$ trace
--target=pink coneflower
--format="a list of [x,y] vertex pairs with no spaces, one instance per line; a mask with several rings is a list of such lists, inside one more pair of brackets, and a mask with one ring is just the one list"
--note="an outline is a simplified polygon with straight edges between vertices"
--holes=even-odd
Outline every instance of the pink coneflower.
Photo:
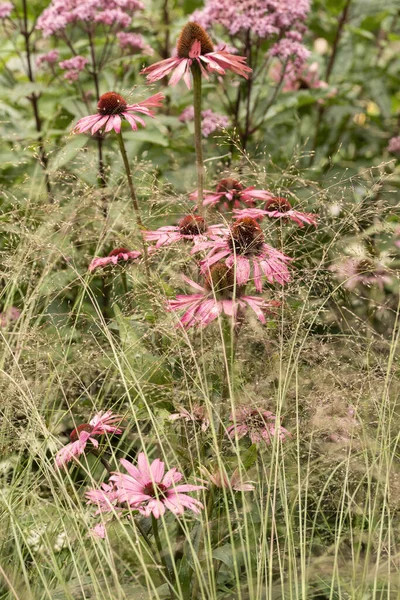
[[[252,207],[255,205],[255,200],[267,200],[273,197],[271,193],[265,190],[255,189],[255,186],[244,187],[240,182],[232,178],[226,178],[219,181],[216,187],[216,191],[204,190],[204,195],[203,206],[215,206],[220,210],[230,211],[235,208],[237,209],[243,206]],[[190,199],[194,201],[198,200],[198,195],[197,190],[190,195]]]
[[147,231],[143,233],[146,240],[152,242],[156,241],[156,248],[169,245],[177,241],[184,240],[189,240],[195,243],[199,241],[204,241],[211,236],[221,235],[227,228],[223,225],[212,225],[208,226],[203,217],[196,215],[188,215],[180,220],[178,226],[163,226],[154,231]]
[[106,529],[104,524],[103,523],[99,523],[89,530],[90,535],[94,536],[96,538],[105,539],[106,535]]
[[225,489],[232,489],[235,491],[252,491],[255,489],[253,484],[248,481],[244,481],[241,479],[240,472],[238,468],[234,471],[229,478],[227,474],[224,469],[215,468],[213,472],[208,471],[205,467],[201,467],[200,469],[203,474],[218,488]]
[[114,266],[118,264],[131,262],[137,260],[141,256],[141,252],[137,251],[130,251],[125,248],[118,248],[111,251],[107,257],[97,257],[93,259],[88,268],[89,271],[92,272],[98,268],[109,266],[109,265]]
[[204,29],[195,22],[189,22],[183,29],[177,43],[177,56],[156,63],[142,70],[141,73],[147,75],[147,80],[152,83],[163,78],[168,74],[173,73],[169,83],[173,86],[183,78],[189,90],[191,86],[190,71],[196,64],[203,76],[207,79],[209,74],[215,72],[221,75],[225,75],[227,69],[247,78],[252,69],[245,65],[246,57],[237,56],[223,50],[215,51],[212,41]]
[[82,133],[90,129],[92,135],[101,130],[106,133],[114,129],[115,133],[120,133],[123,118],[131,125],[132,130],[136,131],[139,123],[145,128],[145,123],[142,118],[136,115],[135,112],[147,116],[154,117],[154,113],[148,107],[160,107],[164,97],[160,92],[139,103],[129,105],[125,99],[117,93],[113,92],[109,92],[102,95],[98,102],[98,113],[84,117],[78,121],[74,128],[74,133]]
[[269,445],[276,435],[282,441],[291,435],[286,429],[281,426],[276,426],[276,418],[271,412],[253,408],[244,405],[237,408],[235,416],[231,414],[230,419],[234,424],[227,428],[227,433],[231,439],[240,439],[248,434],[253,444],[264,442]]
[[98,509],[95,514],[103,513],[108,512],[114,512],[122,509],[118,508],[118,492],[116,487],[112,484],[102,483],[101,485],[101,489],[88,490],[85,494],[88,501],[87,504],[95,504]]
[[94,448],[98,448],[99,442],[94,436],[103,435],[107,433],[114,434],[121,434],[123,430],[115,425],[120,423],[121,419],[120,415],[114,415],[111,410],[106,412],[100,411],[89,423],[85,423],[80,425],[71,432],[70,437],[71,442],[59,450],[56,456],[55,462],[57,468],[65,467],[69,462],[84,453],[88,442],[91,442]]
[[331,270],[335,272],[340,280],[342,280],[344,285],[348,290],[353,291],[356,287],[361,286],[369,287],[376,285],[382,290],[385,284],[390,284],[392,280],[384,266],[376,260],[368,257],[363,258],[347,258],[340,263],[331,267]]
[[205,488],[202,486],[187,484],[175,485],[183,479],[183,474],[173,468],[165,473],[165,465],[161,460],[155,459],[150,465],[144,453],[139,454],[137,467],[125,459],[120,459],[121,464],[129,473],[125,474],[117,472],[112,475],[110,480],[114,482],[118,492],[118,499],[120,503],[126,503],[132,508],[136,509],[143,515],[147,517],[152,515],[157,519],[164,514],[167,508],[176,515],[182,515],[186,508],[198,514],[203,507],[199,500],[189,497],[187,493]]
[[207,416],[205,407],[196,403],[192,405],[190,411],[185,408],[179,408],[179,412],[169,415],[169,420],[174,421],[178,420],[182,420],[187,423],[191,423],[194,425],[198,425],[204,433],[209,428],[210,422],[208,416]]
[[253,269],[253,280],[257,291],[262,292],[262,276],[264,275],[270,283],[276,282],[282,285],[290,280],[287,264],[291,259],[287,256],[264,242],[264,233],[256,220],[249,217],[244,217],[234,222],[225,238],[201,242],[194,246],[192,253],[204,250],[209,250],[206,258],[201,261],[202,272],[206,273],[211,266],[224,258],[227,268],[234,268],[239,286],[245,285],[251,277],[251,269]]
[[[237,319],[239,309],[244,310],[249,307],[253,310],[260,321],[265,324],[265,312],[272,312],[280,303],[276,301],[267,301],[261,297],[242,295],[239,286],[235,286],[233,270],[222,263],[212,265],[205,279],[204,288],[186,277],[183,278],[186,282],[200,293],[188,295],[178,295],[175,299],[168,302],[168,310],[175,311],[186,310],[179,322],[179,326],[187,329],[194,326],[199,327],[206,326],[222,314]],[[236,290],[236,297],[233,296]]]
[[266,203],[264,209],[252,208],[248,208],[240,210],[234,210],[235,218],[239,218],[248,217],[256,219],[261,219],[266,216],[273,218],[281,219],[285,221],[292,220],[300,227],[304,227],[304,224],[317,226],[317,217],[311,213],[304,213],[293,209],[289,201],[282,197],[271,197]]

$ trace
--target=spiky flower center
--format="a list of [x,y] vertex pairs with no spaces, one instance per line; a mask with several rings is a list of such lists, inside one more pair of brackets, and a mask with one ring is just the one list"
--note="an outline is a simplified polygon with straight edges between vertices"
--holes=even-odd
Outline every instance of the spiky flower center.
[[216,190],[217,193],[232,193],[233,201],[240,199],[240,193],[243,189],[242,184],[238,181],[232,178],[226,178],[221,180],[217,185]]
[[126,254],[130,252],[128,249],[122,247],[112,250],[108,255],[108,257],[118,256],[121,254]]
[[235,287],[235,281],[234,270],[226,266],[222,261],[211,266],[205,278],[204,285],[208,291],[212,291],[218,298],[225,299],[231,298]]
[[90,424],[86,423],[80,425],[76,428],[70,433],[70,438],[71,442],[76,442],[79,438],[79,436],[82,431],[85,431],[90,433],[93,429],[93,428]]
[[205,232],[207,228],[205,221],[201,216],[193,215],[188,215],[182,219],[179,223],[179,231],[182,235],[186,235],[191,236],[199,235]]
[[230,232],[228,239],[228,244],[232,251],[244,255],[250,255],[259,253],[262,249],[264,242],[264,234],[260,226],[255,219],[248,217],[243,217],[231,225]]
[[177,43],[177,53],[179,58],[189,58],[189,54],[193,45],[196,40],[200,42],[201,46],[201,56],[214,51],[214,47],[210,38],[204,29],[196,22],[188,22],[182,30]]
[[123,113],[127,108],[127,103],[125,99],[120,95],[114,92],[108,92],[101,96],[98,102],[98,112],[103,115],[114,115]]
[[168,489],[168,487],[161,483],[156,483],[150,482],[145,485],[143,489],[143,493],[154,498],[156,498],[161,499],[166,497],[165,493]]
[[256,410],[253,410],[246,419],[246,426],[250,429],[248,430],[258,431],[268,427],[268,420],[263,414]]
[[292,209],[290,202],[286,199],[282,197],[275,197],[268,200],[265,205],[265,210],[270,211],[288,212],[288,211]]
[[364,277],[376,277],[378,273],[375,265],[373,261],[367,258],[358,261],[355,268],[357,275]]

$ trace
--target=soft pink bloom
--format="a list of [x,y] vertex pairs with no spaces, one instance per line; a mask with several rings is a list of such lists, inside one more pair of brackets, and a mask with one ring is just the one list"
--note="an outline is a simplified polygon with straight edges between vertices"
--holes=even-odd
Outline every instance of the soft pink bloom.
[[207,250],[208,254],[201,262],[201,269],[204,274],[216,263],[223,260],[228,268],[232,268],[235,272],[238,286],[243,286],[251,279],[251,273],[257,291],[262,292],[262,280],[263,274],[270,283],[276,282],[282,285],[291,280],[287,264],[292,259],[264,242],[264,233],[256,220],[249,217],[244,217],[233,223],[224,238],[218,238],[196,244],[191,253]]
[[195,65],[200,69],[203,76],[208,79],[210,73],[216,73],[220,75],[225,75],[228,69],[246,78],[252,70],[245,65],[246,57],[237,56],[223,50],[215,51],[211,40],[203,28],[196,23],[190,21],[183,29],[177,44],[177,56],[156,63],[142,70],[141,73],[147,75],[147,80],[152,83],[163,78],[173,72],[169,84],[174,85],[179,82],[182,76],[189,90],[191,86],[191,69]]
[[304,224],[317,226],[317,216],[311,213],[304,213],[293,209],[290,203],[287,199],[280,197],[271,197],[266,203],[264,209],[252,208],[248,208],[240,210],[237,209],[233,211],[235,218],[241,218],[248,217],[256,219],[261,219],[266,216],[273,218],[281,219],[285,221],[291,220],[296,223],[299,227],[304,227]]
[[303,65],[300,69],[292,70],[285,74],[283,90],[285,92],[309,89],[324,89],[328,88],[328,84],[326,82],[319,79],[319,64],[316,62],[312,62],[311,64],[307,63]]
[[88,490],[85,494],[88,501],[87,504],[95,504],[98,509],[95,514],[110,512],[120,511],[121,509],[118,505],[118,491],[116,487],[112,484],[101,483],[101,489]]
[[157,458],[150,464],[145,454],[141,452],[138,457],[137,467],[125,459],[120,459],[121,464],[129,473],[125,474],[117,472],[112,475],[110,479],[116,485],[119,503],[126,503],[132,508],[136,509],[143,515],[147,517],[152,515],[157,519],[164,515],[166,508],[176,515],[183,514],[185,507],[195,513],[199,513],[203,506],[199,501],[187,495],[187,493],[205,488],[201,486],[188,484],[175,485],[182,480],[183,476],[175,467],[165,473],[165,464]]
[[276,418],[271,412],[258,409],[243,405],[237,408],[235,415],[231,415],[230,420],[234,423],[227,428],[227,433],[231,439],[240,439],[248,434],[252,443],[256,444],[264,441],[266,444],[270,444],[276,435],[282,442],[291,435],[284,427],[276,425]]
[[104,524],[103,523],[99,523],[94,526],[94,527],[90,529],[90,534],[97,538],[104,539],[105,539],[106,535],[106,529]]
[[98,447],[98,440],[94,436],[103,435],[108,433],[113,434],[121,434],[123,430],[115,425],[120,423],[121,419],[120,415],[114,415],[111,410],[106,412],[100,411],[93,418],[89,423],[82,424],[73,430],[70,435],[71,442],[59,450],[56,456],[55,462],[57,468],[65,467],[69,462],[84,453],[88,442],[91,442],[95,449]]
[[156,242],[155,248],[169,245],[175,242],[183,240],[189,240],[195,243],[206,240],[211,236],[219,235],[223,233],[226,229],[224,225],[206,225],[204,218],[196,215],[189,215],[181,219],[178,226],[163,226],[156,230],[143,232],[145,239],[150,242]]
[[283,64],[287,64],[286,70],[289,75],[292,71],[297,72],[301,70],[304,64],[310,55],[310,52],[299,40],[291,39],[287,36],[273,45],[270,51],[270,55],[279,58]]
[[100,97],[98,104],[98,113],[84,117],[78,121],[74,129],[74,133],[82,133],[90,129],[92,136],[100,130],[106,133],[114,129],[115,132],[120,133],[121,129],[122,119],[126,120],[131,126],[132,130],[136,131],[139,123],[145,128],[145,123],[141,117],[133,113],[137,113],[154,118],[154,114],[149,107],[160,107],[164,97],[160,92],[139,103],[128,105],[125,99],[115,92],[108,92]]
[[1,2],[0,5],[0,19],[5,19],[9,17],[11,13],[14,8],[14,5],[10,2]]
[[36,61],[36,66],[39,67],[44,64],[46,64],[50,65],[54,64],[58,61],[59,55],[59,51],[55,49],[54,49],[45,54],[39,55]]
[[[203,203],[204,206],[212,206],[216,207],[220,210],[230,211],[234,208],[240,208],[243,206],[253,207],[255,204],[255,200],[267,200],[273,197],[271,193],[265,190],[255,189],[254,185],[244,188],[240,182],[232,178],[226,178],[219,181],[216,187],[216,191],[204,190]],[[190,199],[197,202],[198,194],[197,190],[190,194]]]
[[399,154],[400,156],[400,136],[394,136],[396,137],[392,137],[389,141],[388,147],[387,148],[388,152],[395,154]]
[[142,53],[140,54],[153,55],[155,51],[146,43],[144,39],[140,34],[122,31],[117,33],[117,38],[120,46],[122,50],[127,50],[131,54],[135,54]]
[[8,308],[4,311],[0,313],[0,328],[6,328],[9,324],[18,320],[21,314],[21,311],[15,307],[14,308],[13,306]]
[[217,487],[223,489],[232,489],[236,491],[252,491],[255,489],[253,484],[248,481],[243,481],[240,475],[240,471],[238,468],[234,471],[230,477],[229,477],[224,469],[215,468],[212,473],[208,471],[205,467],[201,467],[201,472]]
[[82,71],[88,63],[89,61],[85,57],[78,55],[75,56],[71,58],[60,62],[59,65],[60,68],[66,70],[71,70]]
[[209,418],[207,416],[205,407],[196,403],[192,405],[190,410],[185,409],[183,407],[179,409],[179,412],[169,415],[169,418],[171,421],[182,420],[188,423],[196,424],[200,426],[203,432],[207,431],[210,424]]
[[93,259],[89,266],[89,271],[92,272],[98,268],[101,268],[109,266],[114,266],[121,263],[126,263],[137,260],[141,256],[141,252],[137,251],[130,251],[125,248],[118,248],[111,251],[107,257],[97,257]]
[[97,23],[110,28],[114,33],[116,28],[125,28],[129,26],[134,12],[144,8],[143,4],[138,0],[52,0],[49,5],[43,12],[38,19],[36,27],[43,32],[44,37],[57,34],[63,37],[65,30],[69,25],[72,28],[80,25],[86,31],[91,29],[92,35],[95,33],[95,27]]
[[[245,295],[239,295],[241,290],[237,287],[237,294],[234,298],[235,286],[231,284],[233,277],[228,274],[225,265],[214,265],[210,270],[210,277],[206,279],[204,288],[186,277],[183,279],[199,293],[188,295],[179,295],[173,300],[168,301],[167,307],[168,311],[185,311],[179,322],[178,326],[188,329],[192,327],[202,327],[206,326],[222,314],[237,319],[239,310],[243,311],[249,307],[254,311],[258,319],[264,324],[266,324],[265,313],[273,311],[280,303],[276,301],[268,301],[261,297]],[[225,273],[220,274],[221,266],[225,269]]]
[[382,290],[385,284],[392,284],[392,279],[385,268],[378,260],[369,257],[365,258],[347,258],[341,262],[331,267],[331,269],[343,283],[344,287],[351,291],[360,286],[370,287],[376,285]]
[[[201,128],[203,137],[207,138],[208,137],[217,130],[227,128],[229,125],[229,118],[223,115],[213,112],[210,108],[201,112],[202,119]],[[183,111],[179,117],[179,121],[184,122],[189,122],[194,120],[194,106],[189,106]]]
[[232,37],[236,37],[240,34],[247,34],[264,39],[282,37],[294,31],[304,32],[304,24],[310,10],[310,0],[234,0],[206,0],[202,9],[196,11],[193,15],[193,19],[206,29],[214,25],[222,25]]
[[92,437],[89,431],[81,430],[78,435],[78,439],[68,444],[59,450],[56,456],[55,463],[57,468],[61,468],[65,467],[68,463],[85,452],[86,446],[89,441],[93,444],[94,448],[98,448],[98,441]]

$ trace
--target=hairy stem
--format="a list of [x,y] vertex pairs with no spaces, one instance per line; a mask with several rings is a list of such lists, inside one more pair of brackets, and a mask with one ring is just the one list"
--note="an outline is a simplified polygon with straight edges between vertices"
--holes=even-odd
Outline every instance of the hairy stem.
[[146,274],[149,285],[150,283],[150,274],[148,254],[147,245],[144,236],[144,231],[145,229],[141,218],[139,206],[133,182],[133,178],[126,151],[125,145],[123,140],[122,133],[118,133],[117,136],[118,142],[125,169],[132,202],[136,217],[137,226],[141,233],[142,237],[142,241],[143,255]]
[[204,167],[202,147],[201,115],[201,108],[202,78],[201,71],[197,64],[194,64],[192,68],[193,80],[194,121],[194,133],[196,157],[197,178],[198,200],[198,208],[200,213],[204,214],[203,200],[204,178]]

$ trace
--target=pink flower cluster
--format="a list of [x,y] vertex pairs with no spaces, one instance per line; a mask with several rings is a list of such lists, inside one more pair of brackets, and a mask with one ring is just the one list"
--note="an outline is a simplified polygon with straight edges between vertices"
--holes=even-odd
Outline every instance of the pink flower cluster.
[[388,152],[395,154],[399,154],[400,156],[400,136],[394,136],[396,137],[392,137],[389,141],[388,147],[387,148]]
[[235,415],[231,414],[230,420],[234,423],[227,428],[227,433],[231,439],[240,439],[247,435],[253,444],[264,442],[270,445],[276,435],[282,442],[291,435],[285,428],[276,424],[276,418],[271,412],[245,405],[237,409]]
[[14,5],[10,2],[1,2],[0,5],[0,19],[5,19],[9,17],[11,13],[14,8]]
[[20,310],[13,306],[0,313],[0,328],[6,328],[9,324],[18,320],[21,314]]
[[196,11],[191,17],[206,29],[214,25],[222,25],[231,36],[245,35],[249,33],[262,39],[270,39],[278,42],[272,49],[272,54],[283,59],[295,59],[298,64],[307,58],[308,54],[301,42],[302,36],[306,28],[304,24],[310,10],[310,0],[238,0],[234,3],[229,0],[206,0],[204,8]]
[[36,65],[38,68],[45,64],[49,65],[53,65],[54,64],[58,61],[59,55],[59,51],[55,49],[54,49],[45,54],[39,55],[36,61]]
[[204,486],[178,483],[183,479],[183,475],[175,467],[165,472],[165,463],[157,458],[150,464],[145,454],[141,452],[138,456],[137,467],[125,459],[120,459],[121,464],[126,469],[127,473],[114,472],[110,478],[111,485],[103,484],[101,490],[89,490],[86,495],[89,502],[98,505],[98,512],[111,512],[122,505],[133,510],[136,510],[145,517],[153,516],[157,519],[164,515],[167,508],[175,515],[182,515],[186,508],[198,514],[204,506],[197,500],[187,495],[186,493],[204,489]]
[[[220,129],[226,129],[229,125],[229,117],[216,113],[215,113],[210,109],[206,110],[202,111],[202,123],[201,127],[203,136],[206,138],[217,130]],[[183,111],[179,117],[179,121],[184,122],[189,122],[194,120],[194,106],[189,106]]]
[[63,77],[70,82],[76,81],[79,77],[80,72],[84,70],[89,61],[82,56],[78,55],[70,59],[64,60],[59,63],[59,67],[64,70],[67,70]]
[[142,54],[150,56],[154,54],[154,50],[145,41],[143,37],[139,34],[128,32],[124,32],[122,31],[117,33],[117,38],[121,49],[127,51],[131,54]]
[[43,31],[43,37],[48,37],[51,35],[62,33],[68,25],[83,24],[86,29],[92,29],[96,23],[102,24],[115,28],[123,29],[129,26],[132,18],[133,12],[139,10],[143,10],[143,4],[138,0],[52,0],[50,4],[43,12],[38,19],[36,28]]

